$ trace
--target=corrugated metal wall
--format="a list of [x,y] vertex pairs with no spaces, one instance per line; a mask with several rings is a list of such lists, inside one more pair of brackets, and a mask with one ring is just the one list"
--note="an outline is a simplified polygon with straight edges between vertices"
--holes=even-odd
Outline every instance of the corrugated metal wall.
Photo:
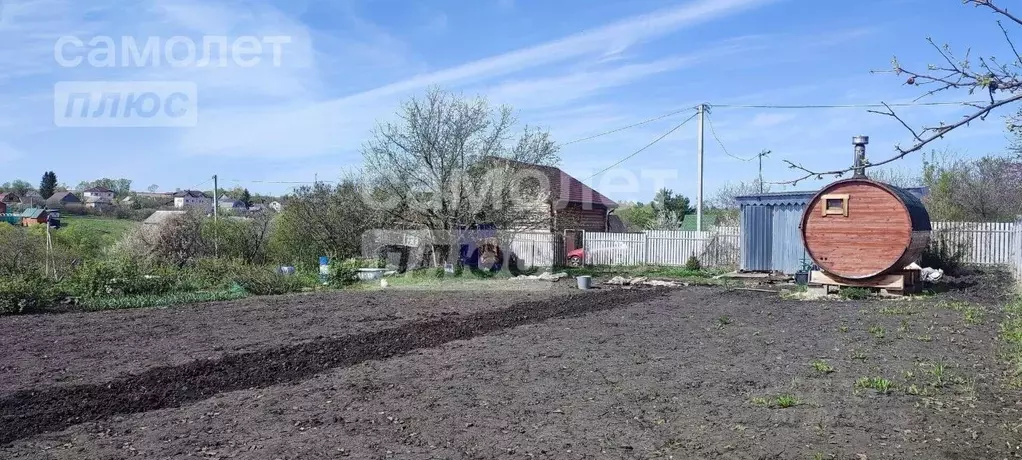
[[799,227],[805,207],[805,205],[781,204],[770,206],[773,224],[772,229],[772,239],[773,245],[771,257],[771,270],[777,270],[789,274],[795,273],[801,268],[803,258],[809,259],[803,243]]
[[740,227],[742,242],[741,246],[740,269],[746,271],[764,271],[771,270],[772,235],[773,222],[771,208],[767,206],[742,206],[741,211]]
[[741,211],[741,222],[742,244],[740,269],[747,271],[778,271],[788,274],[796,273],[801,267],[803,258],[807,257],[799,228],[805,207],[815,192],[779,192],[738,198]]

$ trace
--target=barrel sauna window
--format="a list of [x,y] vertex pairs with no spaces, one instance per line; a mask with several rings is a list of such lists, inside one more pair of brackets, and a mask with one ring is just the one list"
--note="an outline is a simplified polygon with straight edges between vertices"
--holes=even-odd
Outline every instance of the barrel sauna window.
[[849,194],[829,194],[822,197],[824,203],[823,212],[823,216],[834,215],[838,215],[846,217],[848,216],[848,204]]

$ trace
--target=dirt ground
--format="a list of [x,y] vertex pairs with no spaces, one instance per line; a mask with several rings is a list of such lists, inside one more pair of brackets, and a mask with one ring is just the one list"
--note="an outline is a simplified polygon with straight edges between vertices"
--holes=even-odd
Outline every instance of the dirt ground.
[[[775,294],[693,287],[675,290],[608,290],[579,294],[564,290],[501,294],[498,300],[480,293],[384,292],[335,294],[160,310],[0,319],[0,331],[29,340],[32,353],[48,356],[39,372],[33,362],[3,358],[5,392],[0,399],[0,458],[91,459],[137,458],[276,459],[360,458],[534,458],[993,459],[1022,457],[1022,397],[1003,383],[1004,364],[998,358],[996,304],[952,303],[942,296],[912,300],[848,302],[783,300]],[[876,377],[890,381],[887,392],[864,387],[859,380]],[[55,369],[73,369],[63,382]]]

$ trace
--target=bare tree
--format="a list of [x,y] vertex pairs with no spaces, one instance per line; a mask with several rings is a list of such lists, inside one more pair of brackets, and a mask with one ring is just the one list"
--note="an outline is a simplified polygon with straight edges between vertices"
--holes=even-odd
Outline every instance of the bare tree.
[[898,187],[906,188],[911,187],[917,187],[922,185],[922,179],[919,174],[902,168],[879,168],[869,170],[869,177],[874,180]]
[[743,181],[725,184],[717,190],[709,201],[710,207],[715,208],[717,212],[717,226],[735,226],[739,224],[739,205],[736,197],[759,194],[761,192],[769,192],[771,187],[767,184],[762,184],[762,189],[759,178],[748,182]]
[[932,155],[924,166],[922,179],[931,191],[925,200],[932,219],[944,221],[968,221],[973,222],[1014,221],[1022,214],[1022,164],[1007,158],[989,156],[973,160],[963,160],[950,155]]
[[[1022,25],[1022,17],[1010,13],[1000,0],[962,0],[963,4],[985,9],[1000,17],[997,24],[1012,52],[1006,60],[995,57],[980,57],[973,59],[971,49],[966,49],[965,53],[955,53],[948,44],[939,45],[931,38],[926,39],[939,55],[938,63],[928,65],[925,70],[914,70],[903,67],[897,58],[893,58],[891,69],[872,72],[877,73],[890,73],[905,79],[903,84],[921,87],[926,90],[914,101],[917,102],[933,95],[952,92],[961,92],[973,96],[979,94],[982,100],[961,103],[964,107],[969,107],[969,112],[956,121],[948,123],[943,122],[915,127],[897,114],[893,108],[896,104],[882,103],[883,110],[870,110],[870,112],[891,117],[903,126],[912,137],[908,146],[896,145],[894,155],[881,161],[867,162],[866,167],[875,167],[891,163],[920,150],[951,132],[976,120],[984,120],[995,110],[1022,100],[1022,59],[1009,31],[1001,21],[1006,21],[1013,31]],[[814,178],[822,179],[827,176],[840,177],[854,169],[854,165],[827,171],[814,171],[794,162],[785,160],[789,167],[801,172],[802,176],[782,183],[794,185],[803,180]],[[1017,115],[1008,118],[1008,129],[1017,132],[1022,132],[1021,117]]]
[[548,133],[528,127],[516,131],[517,122],[510,107],[493,108],[482,98],[469,99],[437,89],[430,89],[423,98],[413,98],[402,106],[396,122],[380,123],[364,146],[365,172],[363,198],[375,208],[389,214],[399,225],[451,234],[460,229],[484,223],[503,229],[535,228],[548,224],[548,216],[538,212],[535,204],[543,199],[543,192],[550,190],[549,177],[534,165],[553,165],[558,161],[557,148]]

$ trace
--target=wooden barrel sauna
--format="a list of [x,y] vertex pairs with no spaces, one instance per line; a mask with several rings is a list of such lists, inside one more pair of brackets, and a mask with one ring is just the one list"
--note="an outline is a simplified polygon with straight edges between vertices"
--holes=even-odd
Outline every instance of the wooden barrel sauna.
[[863,280],[901,270],[908,265],[919,260],[930,239],[931,224],[929,216],[921,200],[903,189],[861,177],[836,181],[823,188],[808,204],[803,214],[800,227],[803,242],[810,257],[823,271],[832,276],[850,280]]

